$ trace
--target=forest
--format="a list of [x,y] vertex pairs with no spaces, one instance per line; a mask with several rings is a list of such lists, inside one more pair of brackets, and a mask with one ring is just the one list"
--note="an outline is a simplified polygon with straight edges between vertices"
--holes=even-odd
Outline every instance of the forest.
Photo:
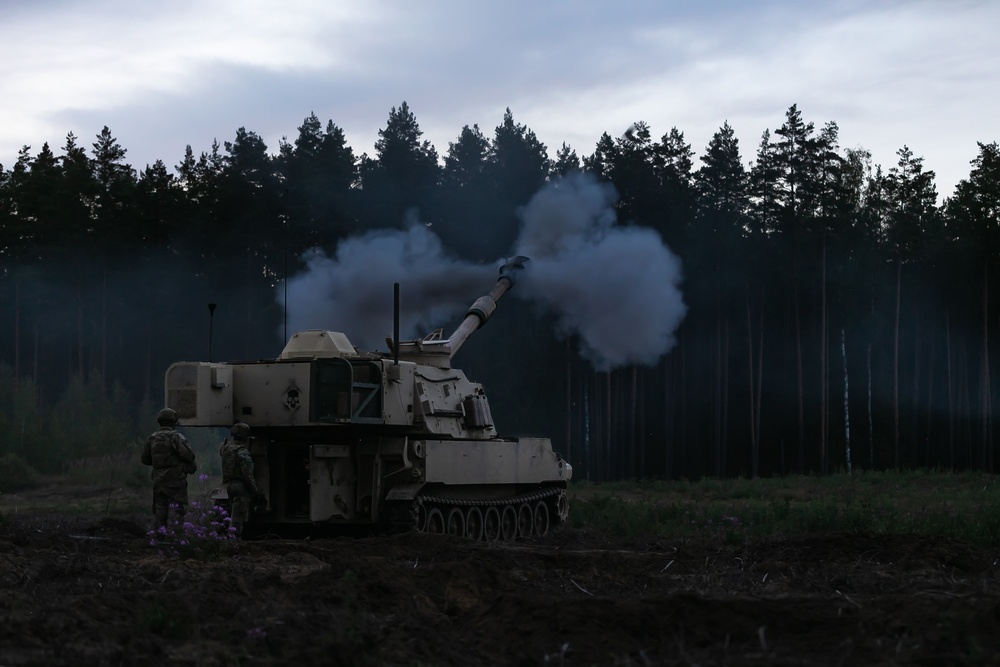
[[[501,434],[548,436],[582,479],[749,477],[915,468],[994,471],[993,399],[1000,339],[1000,269],[992,260],[1000,255],[1000,146],[985,141],[953,193],[938,193],[934,174],[908,146],[899,147],[897,164],[879,166],[863,148],[843,148],[835,121],[815,125],[793,104],[755,147],[742,147],[725,122],[698,156],[676,126],[659,137],[641,120],[623,134],[605,132],[588,155],[564,143],[554,153],[507,109],[493,134],[465,125],[443,155],[425,139],[407,103],[392,108],[370,156],[349,146],[342,128],[311,113],[273,152],[256,132],[240,127],[233,138],[198,152],[189,145],[173,168],[159,160],[138,170],[107,126],[90,143],[68,133],[62,148],[23,146],[14,164],[0,168],[0,462],[55,474],[77,461],[127,450],[152,430],[163,396],[163,374],[171,362],[275,358],[296,324],[350,332],[316,306],[333,298],[322,289],[352,292],[357,312],[385,312],[395,280],[405,294],[426,278],[444,291],[516,253],[530,207],[546,187],[588,182],[609,197],[593,211],[603,224],[661,242],[678,261],[680,304],[669,290],[644,295],[644,312],[613,323],[627,340],[672,307],[677,322],[653,355],[613,356],[565,324],[567,317],[509,297],[454,361],[486,389]],[[397,239],[416,253],[403,265],[364,254],[366,240]],[[426,310],[406,327],[454,327],[465,312],[437,311],[428,285]],[[335,286],[304,278],[321,263],[337,268],[362,263]],[[580,271],[630,293],[614,267],[591,266]],[[474,298],[490,289],[490,281],[460,287]],[[443,261],[428,275],[426,258]]]

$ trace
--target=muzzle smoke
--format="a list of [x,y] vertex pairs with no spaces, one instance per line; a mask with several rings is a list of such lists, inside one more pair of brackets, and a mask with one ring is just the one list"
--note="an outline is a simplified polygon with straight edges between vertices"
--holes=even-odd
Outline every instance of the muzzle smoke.
[[[288,281],[289,333],[309,329],[330,329],[344,332],[353,344],[363,349],[385,349],[385,336],[392,334],[392,284],[400,282],[400,337],[406,340],[425,335],[463,310],[496,280],[496,267],[463,262],[446,256],[439,239],[424,225],[414,222],[406,231],[378,230],[343,240],[332,258],[320,249],[313,249],[304,256],[306,270]],[[279,287],[278,301],[284,307],[283,296]]]
[[536,302],[557,315],[560,335],[579,335],[581,354],[600,371],[631,364],[652,365],[675,344],[674,333],[687,311],[679,287],[682,278],[680,262],[652,228],[617,226],[613,205],[617,197],[614,188],[580,172],[546,185],[522,211],[524,226],[515,251],[532,259],[513,294]]
[[[580,353],[600,371],[630,364],[653,364],[675,344],[674,332],[686,313],[679,286],[681,281],[680,263],[653,229],[617,226],[613,205],[617,195],[610,185],[599,183],[591,176],[578,173],[553,181],[536,194],[521,213],[523,228],[512,254],[528,255],[530,261],[510,294],[536,303],[556,315],[559,336],[579,335]],[[341,241],[333,258],[316,248],[305,255],[306,271],[288,280],[289,332],[312,328],[342,330],[359,348],[374,349],[383,346],[384,337],[392,330],[392,282],[401,283],[400,334],[403,339],[421,336],[461,314],[477,297],[489,291],[502,259],[491,267],[447,257],[438,236],[414,220],[407,231],[379,230]],[[278,301],[283,305],[284,289],[278,288]]]

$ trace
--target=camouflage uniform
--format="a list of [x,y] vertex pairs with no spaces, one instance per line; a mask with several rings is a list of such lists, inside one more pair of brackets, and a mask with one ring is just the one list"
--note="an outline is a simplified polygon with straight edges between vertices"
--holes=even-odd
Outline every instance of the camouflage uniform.
[[223,478],[230,503],[230,514],[237,536],[242,535],[243,527],[249,517],[250,509],[260,494],[254,475],[254,466],[248,446],[249,427],[241,422],[231,426],[231,437],[226,439],[220,446],[220,453]]
[[141,457],[143,463],[153,467],[151,475],[153,482],[153,511],[156,527],[167,526],[170,507],[174,505],[177,521],[182,523],[188,502],[187,481],[186,476],[196,471],[195,455],[188,445],[183,435],[174,430],[177,420],[174,410],[163,409],[157,417],[161,427],[149,437],[143,449]]

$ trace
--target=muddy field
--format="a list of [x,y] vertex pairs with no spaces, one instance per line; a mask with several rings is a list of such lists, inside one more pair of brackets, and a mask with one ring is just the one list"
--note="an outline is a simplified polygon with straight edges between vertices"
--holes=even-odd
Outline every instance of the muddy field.
[[[491,545],[421,534],[290,541],[267,539],[243,542],[236,553],[213,558],[177,558],[148,543],[146,517],[108,512],[81,516],[51,509],[26,510],[24,497],[0,497],[0,665],[312,665],[848,665],[871,664],[983,665],[1000,663],[1000,554],[941,538],[844,534],[788,538],[736,545],[661,536],[629,541],[613,540],[568,528],[538,539]],[[76,494],[100,494],[101,490],[76,489]]]

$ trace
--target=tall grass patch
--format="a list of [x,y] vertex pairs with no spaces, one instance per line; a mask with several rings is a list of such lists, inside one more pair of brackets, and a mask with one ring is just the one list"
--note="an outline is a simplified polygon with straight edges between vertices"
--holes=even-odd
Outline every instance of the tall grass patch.
[[602,484],[574,483],[570,488],[570,525],[617,536],[721,536],[736,543],[749,538],[793,534],[816,534],[842,531],[905,534],[939,535],[962,539],[981,546],[1000,546],[1000,485],[996,476],[979,473],[952,473],[921,470],[916,471],[840,474],[824,477],[796,476],[762,479],[656,481],[648,480]]

